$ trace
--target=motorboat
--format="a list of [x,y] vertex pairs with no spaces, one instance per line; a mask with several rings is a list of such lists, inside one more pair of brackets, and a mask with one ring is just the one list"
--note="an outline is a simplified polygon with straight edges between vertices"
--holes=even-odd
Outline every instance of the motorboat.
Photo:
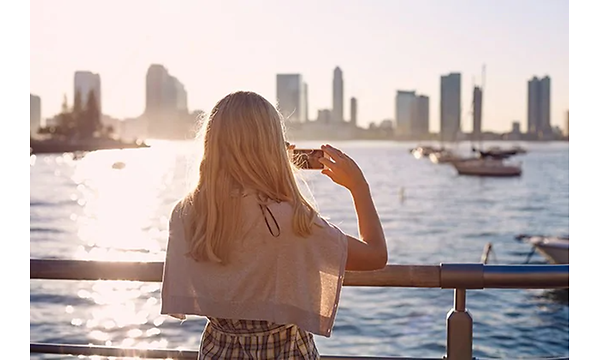
[[452,162],[459,175],[493,177],[512,177],[521,176],[522,170],[520,163],[513,163],[515,164],[506,163],[501,159],[486,157],[478,158]]
[[486,150],[477,149],[473,147],[471,151],[478,153],[480,157],[487,157],[499,159],[506,159],[516,155],[527,153],[525,149],[521,147],[516,146],[508,149],[502,149],[499,147],[492,147]]
[[417,147],[410,150],[410,151],[413,156],[418,159],[423,158],[429,157],[433,152],[442,151],[443,151],[443,148],[436,148],[432,146],[419,146]]
[[474,158],[466,158],[462,156],[458,155],[452,151],[448,150],[438,151],[434,152],[429,155],[429,159],[434,163],[438,164],[447,163],[452,163],[461,162],[472,159]]
[[124,169],[126,165],[124,162],[118,161],[114,163],[113,162],[112,168],[118,170]]
[[537,252],[541,255],[549,262],[555,264],[569,264],[569,237],[553,236],[540,236],[518,235],[517,239],[532,245]]

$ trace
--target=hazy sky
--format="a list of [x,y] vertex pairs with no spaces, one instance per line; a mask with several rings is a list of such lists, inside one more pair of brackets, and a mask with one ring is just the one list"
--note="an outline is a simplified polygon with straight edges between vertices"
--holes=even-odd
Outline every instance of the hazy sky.
[[209,110],[219,98],[234,90],[254,90],[275,103],[276,73],[301,73],[308,84],[309,118],[315,118],[318,109],[331,108],[333,68],[342,67],[344,77],[345,115],[349,116],[349,102],[351,95],[358,99],[359,126],[393,117],[395,90],[413,90],[430,97],[430,121],[432,131],[439,131],[440,75],[452,72],[462,72],[463,130],[470,131],[472,127],[469,112],[473,82],[481,83],[482,65],[486,64],[483,129],[505,132],[516,119],[521,122],[521,130],[525,129],[527,105],[527,80],[534,76],[550,75],[552,82],[551,122],[562,127],[569,102],[569,6],[567,0],[460,0],[294,1],[259,0],[211,1],[190,0],[162,1],[138,0],[117,1],[31,0],[30,92],[42,97],[42,115],[47,118],[59,112],[63,94],[72,102],[74,71],[89,70],[101,74],[103,113],[119,118],[140,116],[145,106],[145,74],[150,63],[162,64],[187,87],[189,109]]

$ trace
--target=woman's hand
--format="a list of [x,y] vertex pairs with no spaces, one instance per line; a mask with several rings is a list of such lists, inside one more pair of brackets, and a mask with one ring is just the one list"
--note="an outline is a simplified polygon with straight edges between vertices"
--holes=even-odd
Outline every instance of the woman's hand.
[[326,175],[336,183],[346,188],[353,193],[357,191],[369,190],[367,182],[360,168],[352,158],[338,149],[328,144],[321,147],[321,148],[328,157],[319,158],[319,161],[326,167],[320,172],[325,175]]

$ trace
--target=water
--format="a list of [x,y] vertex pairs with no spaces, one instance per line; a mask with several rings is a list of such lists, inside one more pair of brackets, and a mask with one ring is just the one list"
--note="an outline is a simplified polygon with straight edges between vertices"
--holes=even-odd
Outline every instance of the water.
[[[416,144],[384,142],[338,142],[339,146],[360,164],[370,184],[386,235],[392,264],[438,264],[442,262],[479,262],[486,243],[491,242],[494,250],[491,263],[518,264],[526,260],[531,248],[513,239],[519,233],[547,234],[569,234],[569,143],[527,143],[528,154],[514,158],[523,163],[523,177],[503,179],[460,177],[450,165],[438,165],[413,158],[407,150]],[[181,142],[160,142],[148,149],[98,151],[76,160],[70,155],[43,155],[30,158],[30,258],[156,261],[164,260],[168,216],[172,205],[193,183],[197,159],[188,155],[197,153],[197,144]],[[159,283],[46,281],[30,280],[30,341],[163,348],[197,349],[205,322],[201,317],[182,322],[159,315],[160,297]],[[416,356],[441,358],[445,352],[445,316],[453,304],[453,291],[440,289],[346,288],[342,292],[340,307],[331,339],[315,337],[320,353],[327,355]],[[474,356],[511,358],[526,357],[569,356],[569,316],[568,293],[548,290],[489,290],[468,291],[467,306],[474,319]],[[349,193],[317,172],[303,171],[302,176],[308,184],[321,213],[350,234],[357,235],[356,219]],[[112,169],[112,163],[124,161],[125,169]],[[301,147],[318,146],[316,142],[297,143]],[[545,262],[536,253],[530,262]]]

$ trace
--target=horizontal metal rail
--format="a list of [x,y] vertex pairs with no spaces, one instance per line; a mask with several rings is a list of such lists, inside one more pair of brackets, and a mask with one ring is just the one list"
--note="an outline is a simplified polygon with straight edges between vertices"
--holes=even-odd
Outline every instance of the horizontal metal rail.
[[[58,354],[71,355],[96,356],[117,357],[135,357],[149,359],[184,359],[197,360],[199,351],[164,349],[146,349],[126,348],[86,345],[75,345],[32,343],[30,346],[30,353]],[[330,356],[322,355],[320,358],[330,360],[368,360],[372,359],[389,360],[440,360],[443,358],[425,358],[403,357],[390,357],[344,356]],[[549,359],[544,358],[544,360],[553,360]]]
[[[346,272],[344,286],[395,287],[442,288],[455,289],[454,306],[447,315],[447,354],[441,359],[450,360],[472,360],[472,348],[473,320],[466,308],[466,289],[503,288],[569,288],[569,265],[489,265],[481,263],[442,264],[438,265],[390,265],[381,270],[360,272]],[[30,279],[59,280],[122,280],[152,282],[162,282],[163,262],[112,262],[73,260],[30,259]],[[30,353],[63,354],[73,355],[151,358],[197,359],[199,352],[186,350],[121,348],[102,346],[30,343]],[[418,358],[404,357],[367,357],[321,356],[325,359],[402,359],[409,360]],[[564,357],[556,357],[552,360],[568,359]]]
[[[569,288],[569,265],[540,265],[536,264],[520,265],[490,265],[478,263],[454,264],[443,263],[439,265],[388,265],[385,269],[374,271],[346,272],[344,286],[393,287],[442,288],[469,289],[498,288]],[[63,280],[124,280],[150,282],[162,282],[163,262],[119,262],[70,260],[30,259],[30,279]]]

